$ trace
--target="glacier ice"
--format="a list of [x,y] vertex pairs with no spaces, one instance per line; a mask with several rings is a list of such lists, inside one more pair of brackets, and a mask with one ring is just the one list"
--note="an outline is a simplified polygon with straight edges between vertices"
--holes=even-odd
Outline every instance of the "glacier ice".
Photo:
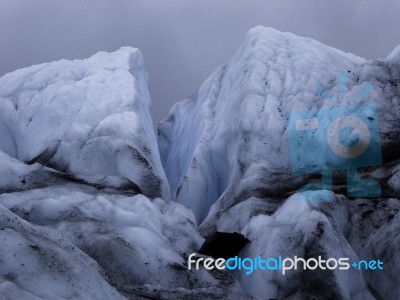
[[[299,201],[297,193],[288,198],[278,209],[274,208],[269,215],[262,208],[267,209],[275,204],[270,200],[259,201],[254,198],[244,201],[228,210],[220,219],[218,223],[218,230],[239,230],[252,241],[240,254],[244,257],[256,257],[260,255],[264,257],[289,257],[316,258],[320,256],[324,259],[331,257],[347,257],[352,261],[359,260],[358,256],[345,237],[349,234],[351,229],[349,200],[342,196],[335,196],[335,202],[309,202]],[[280,299],[324,299],[328,294],[334,299],[374,299],[361,272],[351,269],[345,272],[337,270],[333,271],[325,270],[304,270],[300,268],[283,276],[278,272],[265,271],[255,272],[247,276],[243,272],[235,271],[235,275],[239,280],[243,288],[261,299],[267,298]],[[262,213],[254,213],[250,219],[246,216],[234,213],[245,205],[253,208],[257,207]],[[238,223],[244,225],[237,227]]]
[[[166,119],[158,127],[158,142],[152,129],[151,106],[143,60],[139,50],[126,47],[112,53],[101,52],[85,60],[52,62],[15,71],[0,78],[0,238],[3,242],[0,258],[0,295],[10,298],[37,299],[68,299],[73,298],[98,299],[297,299],[301,298],[380,299],[398,299],[400,294],[399,270],[400,166],[399,160],[400,132],[400,48],[396,48],[385,60],[366,60],[308,39],[262,27],[256,27],[250,31],[242,45],[227,65],[219,67],[202,85],[197,94],[175,105]],[[308,192],[307,197],[317,202],[300,201],[298,189],[310,180],[315,180],[315,175],[294,176],[291,169],[286,121],[289,112],[361,104],[376,104],[383,158],[383,165],[358,170],[361,176],[372,178],[382,185],[382,196],[376,199],[346,199],[345,172],[334,173],[335,190]],[[243,233],[250,241],[241,251],[240,256],[260,256],[348,257],[352,260],[381,258],[387,267],[381,272],[351,270],[347,272],[298,270],[283,276],[275,272],[230,272],[204,269],[187,270],[187,256],[199,249],[206,235],[216,231]],[[346,90],[340,103],[331,103],[315,90],[321,85],[332,95],[343,93],[337,78],[340,73],[347,74]],[[361,97],[353,97],[370,85],[373,91]],[[328,193],[334,201],[322,202]]]
[[67,299],[76,298],[99,299],[103,298],[114,299],[124,299],[103,277],[100,269],[94,260],[85,254],[68,240],[57,232],[43,227],[33,225],[20,218],[0,204],[0,238],[2,242],[2,249],[0,253],[1,266],[0,271],[0,294],[7,299]]
[[25,297],[35,299],[69,299],[74,296],[78,299],[192,299],[207,299],[218,296],[222,299],[231,299],[235,294],[242,299],[253,299],[239,285],[230,274],[223,272],[210,273],[203,269],[196,271],[187,269],[186,258],[200,247],[203,239],[198,233],[193,214],[190,210],[175,202],[166,202],[158,197],[152,201],[143,195],[126,195],[113,192],[100,192],[94,187],[71,182],[60,186],[49,187],[0,195],[0,211],[2,218],[0,224],[0,238],[5,246],[0,253],[0,293],[11,297]]
[[150,197],[163,197],[168,199],[169,192],[164,173],[161,165],[150,112],[151,104],[147,86],[147,74],[144,68],[142,55],[138,49],[125,47],[113,53],[101,52],[87,59],[71,61],[63,60],[30,67],[7,74],[0,79],[0,132],[2,136],[0,143],[0,150],[12,157],[29,164],[38,163],[92,184],[106,185],[113,188],[129,188],[141,192]]
[[14,299],[180,299],[220,297],[230,300],[235,294],[242,299],[252,299],[231,275],[225,272],[191,271],[186,268],[186,257],[200,247],[203,239],[198,233],[195,218],[190,210],[175,202],[169,202],[169,188],[161,163],[150,113],[151,103],[147,87],[147,77],[139,49],[122,48],[114,53],[99,53],[85,60],[68,61],[64,60],[18,70],[0,78],[0,203],[0,237],[3,246],[0,252],[0,298]]
[[[397,47],[386,59],[368,60],[337,50],[313,40],[259,26],[249,31],[244,42],[227,65],[220,67],[207,78],[195,95],[174,105],[166,119],[159,124],[158,139],[161,158],[169,182],[172,198],[192,209],[200,226],[199,231],[204,237],[216,231],[239,232],[247,236],[252,242],[240,253],[242,257],[308,255],[347,256],[353,259],[382,259],[392,265],[380,273],[368,271],[363,274],[352,271],[346,274],[331,272],[320,273],[296,272],[288,279],[266,272],[255,272],[248,277],[243,272],[235,274],[244,289],[254,295],[261,297],[285,299],[336,297],[342,299],[398,299],[399,279],[395,274],[400,268],[395,249],[398,245],[398,212],[400,184],[399,176],[400,118],[400,53]],[[287,118],[290,113],[350,106],[356,107],[371,103],[376,107],[383,161],[381,166],[359,169],[361,178],[372,178],[382,186],[381,198],[350,200],[340,194],[346,195],[346,172],[340,171],[333,173],[335,187],[332,202],[302,202],[296,192],[307,183],[318,178],[318,174],[294,176],[291,167],[287,126]],[[324,87],[327,94],[343,96],[334,102],[318,92],[318,87]],[[347,80],[344,91],[339,78],[345,73]],[[307,196],[317,200],[321,194],[310,192]],[[368,93],[363,93],[368,87],[373,87]],[[326,141],[316,140],[322,144]]]
[[[227,65],[219,68],[204,82],[195,96],[174,105],[169,115],[159,126],[158,140],[161,157],[169,181],[173,199],[192,208],[199,222],[205,221],[203,228],[214,225],[213,215],[251,196],[260,197],[284,197],[307,180],[307,176],[300,178],[292,176],[286,122],[289,113],[331,107],[335,105],[346,106],[374,103],[377,107],[383,155],[390,156],[400,144],[397,127],[400,114],[400,106],[392,104],[398,99],[399,90],[396,84],[399,80],[398,65],[393,62],[397,56],[396,51],[386,60],[369,61],[337,50],[307,38],[303,38],[264,27],[256,27],[249,32],[243,44]],[[342,93],[336,77],[344,71],[348,75],[347,90],[340,103],[332,103],[316,93],[318,86],[324,86],[330,94],[336,95]],[[369,84],[374,88],[366,96],[354,99],[356,94]]]
[[[30,223],[52,229],[81,249],[96,261],[113,281],[120,286],[147,284],[159,285],[171,287],[175,284],[182,285],[189,275],[184,272],[175,272],[184,262],[182,254],[198,247],[202,239],[196,232],[192,215],[188,210],[177,204],[167,204],[159,198],[153,203],[143,195],[131,196],[102,194],[92,187],[80,188],[72,185],[57,188],[52,187],[27,191],[0,196],[0,202],[12,212]],[[179,236],[180,240],[175,239]]]

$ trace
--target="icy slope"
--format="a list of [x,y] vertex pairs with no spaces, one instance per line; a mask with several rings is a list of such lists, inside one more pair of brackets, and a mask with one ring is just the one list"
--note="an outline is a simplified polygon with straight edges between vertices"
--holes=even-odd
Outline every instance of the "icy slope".
[[90,183],[125,189],[129,188],[141,192],[150,197],[164,196],[168,197],[169,192],[160,161],[150,113],[151,103],[147,87],[147,74],[144,68],[142,56],[139,50],[126,47],[112,53],[99,53],[88,59],[72,61],[63,60],[30,67],[10,73],[0,78],[0,132],[2,136],[0,143],[0,150],[12,157],[29,164],[36,162]]
[[252,299],[228,272],[215,272],[187,270],[186,257],[200,248],[203,238],[198,234],[193,212],[176,202],[168,202],[169,189],[161,164],[150,113],[151,104],[147,89],[147,78],[140,53],[137,49],[123,48],[114,53],[99,53],[88,59],[79,61],[60,61],[19,70],[0,78],[0,235],[2,247],[0,253],[0,298],[13,299],[208,299],[215,297],[222,299]]
[[[235,204],[252,196],[284,198],[307,181],[307,176],[292,176],[287,128],[287,117],[289,113],[339,106],[373,104],[377,106],[379,126],[383,154],[389,157],[396,155],[396,149],[400,144],[400,136],[398,128],[400,115],[399,92],[398,50],[394,51],[386,61],[368,61],[321,44],[313,40],[257,26],[249,32],[243,44],[227,65],[219,68],[204,82],[196,95],[174,106],[169,115],[159,126],[159,148],[174,199],[192,208],[199,223],[205,219],[211,206],[215,204],[202,228],[209,228],[214,225],[218,214]],[[329,100],[317,93],[317,87],[323,87],[330,95],[343,95],[338,101]],[[342,91],[342,85],[338,76],[343,73],[347,76],[346,90]],[[371,84],[372,89],[364,93]]]
[[[272,272],[255,272],[248,276],[241,271],[234,273],[244,290],[263,299],[399,299],[400,291],[398,250],[400,246],[400,151],[400,48],[395,49],[385,60],[366,60],[340,51],[306,38],[257,26],[249,32],[243,44],[227,65],[219,68],[204,82],[196,95],[175,105],[168,116],[159,126],[158,138],[161,157],[174,199],[193,209],[202,235],[206,236],[214,231],[241,232],[251,241],[241,252],[241,257],[294,257],[348,257],[351,261],[379,259],[385,262],[386,268],[379,272],[350,269],[346,272],[297,270],[285,276]],[[305,112],[331,112],[319,115],[320,127],[326,127],[339,110],[354,113],[364,107],[367,122],[376,122],[375,132],[379,137],[371,143],[379,146],[384,161],[367,162],[359,171],[359,175],[376,181],[381,186],[381,194],[371,199],[359,198],[348,199],[344,196],[354,187],[345,183],[349,176],[345,170],[333,173],[334,195],[327,191],[298,194],[299,189],[307,183],[320,181],[319,172],[307,172],[303,175],[294,175],[290,150],[291,138],[287,129],[292,114],[301,114]],[[323,168],[331,168],[330,151],[315,151],[327,143],[324,135],[316,134],[309,150],[302,149],[300,154],[320,162]],[[305,139],[294,142],[295,150],[305,143]],[[302,123],[305,128],[313,123]],[[332,201],[324,202],[328,196]],[[376,115],[370,113],[376,109]]]
[[2,249],[0,253],[0,294],[3,299],[95,299],[125,299],[102,277],[102,272],[94,260],[86,255],[69,241],[56,232],[39,226],[34,226],[21,219],[0,204],[0,239],[2,243]]
[[50,187],[20,192],[1,194],[0,199],[0,238],[3,242],[3,248],[0,254],[0,294],[13,298],[18,297],[49,299],[70,299],[74,294],[77,299],[120,299],[125,297],[129,299],[208,299],[215,297],[222,299],[231,299],[235,294],[242,299],[252,299],[227,272],[209,272],[204,269],[188,271],[186,263],[187,256],[199,248],[203,240],[197,232],[192,212],[180,204],[173,202],[168,203],[158,198],[152,201],[142,195],[130,196],[114,193],[102,193],[95,188],[68,182],[61,187]]

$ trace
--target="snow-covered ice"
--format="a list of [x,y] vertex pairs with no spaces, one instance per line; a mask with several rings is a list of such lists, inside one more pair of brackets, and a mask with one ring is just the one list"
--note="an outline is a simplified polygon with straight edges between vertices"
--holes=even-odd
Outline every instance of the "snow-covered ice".
[[[252,196],[261,197],[276,196],[281,197],[308,178],[292,177],[287,129],[287,117],[289,113],[306,111],[337,106],[345,106],[371,103],[377,105],[379,126],[383,151],[386,155],[400,145],[400,138],[397,127],[400,116],[400,107],[392,104],[398,99],[398,64],[392,63],[397,56],[395,50],[386,61],[369,61],[337,50],[310,39],[257,26],[249,32],[243,44],[227,65],[219,68],[204,82],[195,96],[174,105],[168,117],[160,124],[158,137],[161,156],[169,181],[173,199],[193,209],[198,221],[202,222],[206,217],[211,218],[220,211]],[[348,74],[347,91],[340,103],[332,103],[316,93],[317,88],[323,86],[331,95],[340,95],[341,91],[338,75],[344,72]],[[355,100],[355,95],[370,83],[373,91]],[[207,214],[214,203],[214,208]]]
[[[308,39],[262,27],[256,27],[249,32],[243,44],[226,66],[219,67],[202,85],[197,94],[175,105],[158,129],[158,144],[152,128],[151,103],[142,56],[139,50],[126,47],[112,53],[101,52],[85,60],[52,62],[15,71],[0,78],[0,240],[4,241],[0,255],[0,295],[10,298],[37,299],[255,299],[339,298],[344,299],[398,299],[400,294],[398,250],[400,246],[400,155],[400,48],[396,48],[385,60],[366,60]],[[346,184],[342,171],[334,175],[336,190],[308,192],[307,197],[317,202],[303,202],[296,191],[314,176],[294,176],[291,169],[286,116],[290,113],[334,106],[371,104],[376,105],[383,159],[382,165],[360,170],[360,175],[376,179],[382,186],[381,199],[346,198]],[[205,236],[217,230],[243,233],[250,241],[240,253],[242,257],[272,256],[337,257],[344,256],[352,259],[382,259],[386,268],[378,273],[370,271],[294,271],[285,276],[272,272],[255,272],[250,275],[239,272],[187,270],[187,256],[200,248]],[[346,91],[340,103],[332,103],[317,93],[316,88],[321,86],[334,95],[342,93],[338,78],[339,73],[347,73]],[[355,95],[369,85],[373,87],[369,93],[354,100]],[[320,202],[328,195],[335,201]]]
[[0,192],[0,235],[3,245],[0,255],[0,298],[13,299],[191,299],[218,297],[231,300],[234,294],[244,299],[252,299],[228,272],[209,272],[203,268],[199,271],[187,270],[186,257],[200,247],[203,239],[199,234],[193,212],[176,202],[169,202],[169,187],[162,167],[150,112],[151,103],[147,87],[147,76],[140,51],[132,48],[122,48],[114,53],[99,53],[88,59],[72,61],[63,60],[19,70],[0,78]]
[[126,47],[112,53],[101,52],[87,59],[71,61],[64,60],[39,65],[15,71],[0,78],[0,132],[2,136],[0,143],[0,150],[12,157],[29,164],[36,162],[90,183],[105,185],[115,188],[130,188],[141,192],[150,197],[161,197],[168,198],[169,192],[160,160],[150,112],[151,104],[147,84],[147,74],[145,70],[142,55],[138,49]]
[[51,230],[45,227],[35,226],[20,218],[0,204],[0,239],[2,243],[2,249],[0,253],[0,295],[6,299],[98,299],[124,299],[103,277],[97,263],[56,231]]
[[[304,272],[295,273],[286,279],[267,272],[256,272],[248,277],[243,272],[235,274],[245,290],[260,297],[286,299],[334,297],[344,299],[368,299],[379,295],[385,299],[397,299],[399,280],[395,274],[400,268],[395,252],[398,246],[398,209],[400,185],[399,175],[400,119],[400,53],[398,47],[384,60],[368,60],[340,51],[313,40],[259,26],[249,31],[243,44],[226,66],[219,67],[201,86],[196,95],[174,105],[166,119],[159,124],[158,139],[161,158],[170,186],[172,198],[192,209],[200,225],[199,230],[205,236],[215,231],[241,232],[252,241],[241,253],[242,257],[307,255],[313,257],[318,254],[337,257],[347,256],[353,259],[381,259],[392,265],[380,273],[368,271],[365,275],[352,271],[346,273],[328,272],[315,274]],[[383,161],[381,166],[359,170],[360,175],[376,180],[382,187],[381,199],[356,199],[358,206],[342,195],[333,196],[333,203],[318,202],[314,204],[300,201],[296,191],[319,174],[295,176],[292,171],[287,125],[288,115],[292,113],[336,107],[357,107],[372,103],[376,107]],[[346,195],[346,173],[341,172],[333,174],[337,193]],[[319,87],[324,87],[326,92],[337,97],[338,101],[329,100],[318,92]],[[390,199],[393,210],[389,210],[376,204]],[[305,153],[305,155],[321,155],[320,160],[324,162],[326,153]],[[372,222],[367,216],[370,212],[366,207],[375,212]],[[308,197],[318,198],[318,194],[309,193]],[[340,81],[341,76],[347,78],[345,85]],[[325,140],[317,139],[316,143],[325,144]],[[323,125],[329,120],[321,119]],[[363,93],[370,87],[369,93]]]
[[[161,299],[195,299],[199,294],[205,299],[215,295],[220,295],[222,299],[232,299],[232,295],[241,295],[242,299],[252,299],[227,272],[211,274],[204,269],[197,271],[187,269],[186,258],[201,246],[203,239],[198,233],[193,214],[190,210],[175,202],[166,202],[158,197],[152,201],[143,195],[130,196],[112,193],[101,193],[95,188],[74,183],[69,183],[59,187],[51,187],[0,195],[0,204],[3,223],[0,227],[0,236],[5,246],[1,252],[0,263],[1,268],[0,277],[6,282],[0,285],[1,293],[13,297],[24,292],[45,299],[70,299],[74,294],[77,299],[117,299],[125,297],[129,299],[143,299],[147,297]],[[9,223],[18,224],[18,228],[11,232]],[[39,276],[33,275],[37,271]]]

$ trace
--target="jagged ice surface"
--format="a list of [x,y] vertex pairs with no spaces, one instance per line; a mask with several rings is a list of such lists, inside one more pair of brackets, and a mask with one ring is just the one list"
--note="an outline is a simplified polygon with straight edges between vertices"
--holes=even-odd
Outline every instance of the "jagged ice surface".
[[[261,27],[251,30],[228,65],[218,68],[204,83],[197,94],[173,107],[168,118],[159,126],[158,147],[152,128],[147,80],[141,55],[137,49],[123,48],[113,53],[99,53],[86,60],[53,62],[16,71],[0,78],[0,215],[0,238],[5,244],[0,253],[0,294],[10,298],[51,299],[83,298],[88,299],[253,299],[248,293],[261,299],[284,298],[398,299],[400,294],[398,274],[400,267],[398,258],[400,223],[399,104],[400,68],[399,47],[384,60],[368,61],[307,39]],[[304,202],[296,191],[314,175],[294,176],[291,167],[287,127],[287,114],[337,106],[372,104],[376,106],[383,157],[383,164],[359,172],[378,181],[382,188],[381,199],[346,199],[346,182],[341,173],[335,175],[337,189],[332,193],[325,191],[310,192],[305,195],[315,202]],[[384,271],[293,271],[284,276],[274,272],[255,272],[248,276],[241,272],[187,270],[186,260],[189,254],[198,250],[205,236],[215,230],[244,233],[251,242],[241,251],[240,256],[348,257],[352,260],[381,259],[385,264]],[[321,85],[333,96],[343,93],[337,77],[341,72],[348,75],[343,99],[336,104],[320,96],[315,89]],[[353,100],[369,84],[373,87],[370,93]],[[323,202],[328,194],[332,196],[333,202]],[[168,202],[170,194],[176,202]]]
[[139,190],[149,197],[168,197],[169,192],[159,158],[156,139],[153,131],[150,109],[151,103],[147,87],[147,74],[144,68],[142,56],[139,50],[127,47],[112,53],[101,52],[88,59],[72,61],[63,60],[30,67],[7,74],[0,79],[0,132],[2,136],[0,143],[0,149],[10,156],[27,163],[37,162],[91,183],[117,188],[121,187]]
[[[256,272],[249,277],[240,272],[236,274],[244,289],[261,298],[295,299],[303,297],[358,299],[367,299],[377,296],[386,299],[397,299],[399,294],[399,281],[395,273],[400,267],[395,254],[399,246],[398,200],[399,195],[400,99],[400,53],[398,47],[384,60],[366,60],[308,39],[262,27],[257,27],[249,31],[243,44],[226,66],[221,66],[202,84],[196,95],[174,105],[166,119],[159,124],[158,139],[162,162],[168,178],[173,199],[193,209],[203,235],[207,235],[216,230],[232,232],[237,231],[246,235],[252,242],[242,251],[241,256],[299,256],[348,257],[352,259],[380,259],[390,265],[382,272],[317,272],[294,272],[290,279],[268,272]],[[343,204],[352,201],[342,196],[335,195],[331,204],[321,202],[309,205],[301,201],[294,193],[318,174],[298,176],[293,174],[289,149],[288,120],[291,113],[340,107],[356,109],[365,105],[375,105],[384,164],[368,170],[360,170],[360,174],[376,180],[382,187],[381,199],[357,199],[359,205]],[[335,193],[346,195],[346,172],[334,174]],[[309,152],[302,155],[318,156],[321,162],[328,161],[328,152]],[[369,220],[367,206],[371,206],[381,220]],[[338,99],[334,102],[318,92],[319,86]],[[308,193],[307,198],[319,201],[324,200],[319,193]],[[329,124],[329,114],[320,118],[321,126]],[[377,204],[390,200],[392,210]],[[315,145],[327,143],[320,137],[316,137]],[[347,218],[334,212],[338,208]],[[348,77],[344,85],[341,81],[341,77]],[[378,278],[386,278],[384,283]]]
[[63,60],[19,70],[0,78],[0,176],[0,238],[3,246],[0,252],[0,298],[13,299],[190,299],[217,297],[231,299],[233,294],[244,299],[252,299],[228,273],[209,273],[204,269],[194,272],[186,268],[186,257],[200,247],[203,239],[198,233],[194,216],[190,210],[175,202],[168,202],[169,188],[162,168],[150,113],[151,103],[147,88],[147,75],[144,69],[141,53],[136,49],[124,47],[113,53],[99,53],[86,60],[69,61]]

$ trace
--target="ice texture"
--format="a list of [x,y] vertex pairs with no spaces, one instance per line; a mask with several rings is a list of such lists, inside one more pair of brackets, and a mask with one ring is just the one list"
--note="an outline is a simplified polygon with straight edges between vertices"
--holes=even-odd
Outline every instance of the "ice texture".
[[190,210],[175,202],[166,202],[158,197],[152,201],[143,195],[132,196],[115,193],[102,193],[93,187],[70,182],[58,187],[49,187],[0,195],[0,212],[2,213],[0,227],[0,238],[3,242],[0,260],[0,293],[12,297],[26,296],[35,299],[69,299],[73,297],[77,299],[145,299],[149,298],[164,299],[208,299],[218,296],[222,299],[230,299],[237,294],[241,299],[252,299],[227,272],[209,272],[203,268],[199,270],[188,270],[186,262],[188,255],[200,248],[203,239],[198,233],[193,214]]
[[151,103],[147,87],[147,77],[139,49],[123,48],[113,53],[99,53],[86,60],[69,61],[64,60],[27,68],[0,77],[0,238],[2,245],[0,252],[0,299],[209,299],[215,297],[222,299],[254,299],[242,290],[238,282],[227,272],[209,272],[205,269],[188,270],[185,259],[199,248],[203,241],[197,230],[197,225],[192,211],[180,204],[169,200],[169,188],[161,163],[150,112]]
[[147,86],[148,77],[144,67],[142,55],[138,49],[124,47],[113,53],[101,52],[87,59],[71,61],[63,60],[30,67],[7,74],[0,79],[0,133],[2,137],[0,141],[0,150],[12,157],[29,164],[38,163],[87,182],[115,188],[130,188],[141,192],[150,197],[163,197],[168,199],[169,191],[161,164],[151,116],[151,102]]
[[[244,42],[227,65],[220,67],[207,78],[195,95],[174,105],[166,119],[159,124],[158,139],[161,158],[170,186],[172,198],[193,210],[202,235],[206,236],[215,231],[240,232],[251,241],[241,252],[240,257],[275,257],[279,255],[290,257],[296,255],[302,257],[348,257],[353,261],[379,259],[389,266],[378,272],[370,271],[326,272],[296,271],[285,277],[272,272],[255,272],[249,276],[241,272],[234,273],[244,290],[263,299],[398,299],[400,294],[398,273],[400,265],[396,252],[399,248],[400,146],[400,52],[398,47],[384,60],[367,60],[322,44],[313,40],[259,26],[249,31]],[[335,189],[330,202],[325,202],[328,191],[306,193],[306,199],[317,202],[307,202],[296,192],[320,174],[293,175],[287,126],[290,113],[341,107],[360,107],[372,104],[376,109],[383,164],[359,169],[360,176],[375,179],[382,188],[381,196],[373,199],[346,199],[346,170],[334,173]],[[310,151],[302,155],[317,156],[325,162],[327,153]],[[326,126],[330,118],[321,118],[321,125]],[[315,144],[325,144],[326,140],[316,139]],[[348,78],[343,85],[340,78]],[[324,88],[324,94],[319,92],[320,86]],[[328,94],[338,99],[329,99]]]
[[[199,223],[207,217],[206,223],[213,223],[212,218],[221,211],[251,196],[261,197],[274,196],[282,197],[289,191],[306,180],[292,176],[287,128],[288,113],[339,106],[344,107],[370,103],[377,106],[379,126],[383,153],[389,156],[400,143],[400,138],[397,128],[400,112],[397,83],[399,79],[398,64],[392,63],[398,55],[396,51],[385,61],[369,61],[337,50],[310,39],[262,27],[256,27],[249,32],[243,44],[226,66],[219,67],[202,85],[196,95],[174,105],[168,116],[159,126],[158,140],[162,160],[169,182],[173,199],[192,208]],[[317,88],[323,86],[331,95],[340,95],[342,91],[337,76],[343,73],[348,76],[344,98],[334,103],[317,94]],[[354,97],[369,83],[373,89],[362,97]]]
[[95,261],[86,255],[68,240],[57,232],[43,227],[30,224],[0,205],[0,239],[2,243],[2,249],[0,253],[0,295],[6,299],[113,299],[124,299],[102,276],[102,272]]
[[[197,94],[173,107],[168,117],[159,126],[157,143],[153,130],[150,112],[151,104],[142,57],[137,49],[123,48],[113,53],[99,53],[86,60],[53,62],[16,71],[0,78],[0,238],[0,298],[13,299],[290,299],[400,299],[400,287],[398,250],[400,246],[400,117],[400,48],[396,48],[385,60],[366,60],[337,50],[312,40],[262,27],[256,27],[249,32],[243,44],[228,64],[217,69],[203,84]],[[294,176],[291,168],[286,116],[291,112],[351,105],[376,105],[383,159],[382,165],[359,169],[359,175],[377,180],[382,188],[381,198],[346,198],[346,173],[341,171],[334,173],[335,189],[297,193],[298,189],[318,174]],[[384,262],[384,270],[313,271],[293,270],[284,276],[272,271],[257,271],[247,276],[243,271],[187,270],[187,256],[199,250],[205,236],[215,231],[240,232],[251,241],[240,252],[241,257],[336,257],[348,257],[351,261],[377,259]],[[322,96],[315,90],[321,86],[332,95],[344,95],[336,104]],[[347,74],[346,91],[338,82],[338,74]],[[369,86],[373,89],[361,97],[354,97]],[[329,196],[333,201],[323,201]]]
[[0,201],[16,214],[35,224],[52,228],[60,233],[93,257],[113,279],[121,285],[138,284],[158,284],[166,286],[182,283],[183,278],[180,280],[173,275],[180,274],[173,269],[174,264],[181,265],[185,262],[180,255],[198,247],[202,239],[196,232],[191,213],[183,206],[172,203],[168,205],[162,200],[158,199],[152,202],[143,195],[130,196],[100,194],[96,190],[59,187],[61,188],[49,188],[12,194],[5,197],[0,197]]

